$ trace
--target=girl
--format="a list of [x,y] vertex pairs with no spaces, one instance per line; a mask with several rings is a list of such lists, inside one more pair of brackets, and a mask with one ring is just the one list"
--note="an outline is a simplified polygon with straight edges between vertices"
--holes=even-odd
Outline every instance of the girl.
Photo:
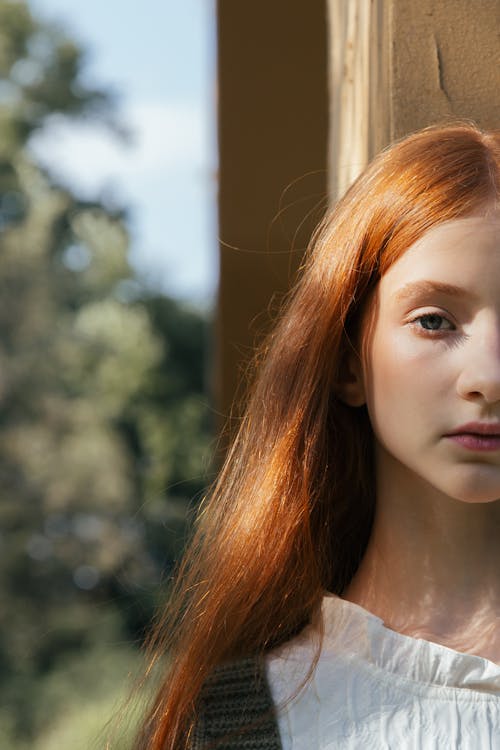
[[324,221],[314,239],[298,283],[257,367],[257,376],[245,416],[182,567],[160,646],[171,654],[170,670],[145,722],[137,747],[158,750],[213,747],[312,750],[319,748],[500,748],[500,293],[500,135],[462,124],[424,129],[387,149],[375,159]]

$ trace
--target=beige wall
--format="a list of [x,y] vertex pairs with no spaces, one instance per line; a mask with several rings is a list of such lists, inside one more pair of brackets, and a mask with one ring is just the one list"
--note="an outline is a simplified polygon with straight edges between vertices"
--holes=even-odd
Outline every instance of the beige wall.
[[448,118],[468,118],[487,128],[500,128],[500,0],[398,0],[392,1],[390,17],[390,35],[392,47],[391,78],[391,137],[396,138],[430,123]]

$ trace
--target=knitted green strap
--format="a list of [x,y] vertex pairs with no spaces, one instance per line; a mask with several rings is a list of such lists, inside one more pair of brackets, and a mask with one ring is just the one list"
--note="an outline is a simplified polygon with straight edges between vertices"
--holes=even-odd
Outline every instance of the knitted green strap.
[[218,750],[282,750],[272,700],[266,678],[264,668],[257,659],[249,658],[218,668],[207,683],[202,693],[192,745],[192,750],[207,750],[212,747]]

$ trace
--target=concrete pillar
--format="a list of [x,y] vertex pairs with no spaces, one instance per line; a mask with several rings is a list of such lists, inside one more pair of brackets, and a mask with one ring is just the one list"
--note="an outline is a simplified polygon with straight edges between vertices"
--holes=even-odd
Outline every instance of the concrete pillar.
[[384,0],[329,0],[330,111],[329,168],[329,191],[331,199],[335,200],[344,192],[375,153],[388,143],[390,138],[389,95],[389,55],[387,4]]
[[313,227],[325,209],[327,192],[328,86],[326,0],[253,0],[249,2],[218,0],[218,111],[220,180],[219,187],[220,281],[216,335],[216,399],[222,423],[229,413],[238,382],[254,348],[269,324],[280,297],[289,288]]

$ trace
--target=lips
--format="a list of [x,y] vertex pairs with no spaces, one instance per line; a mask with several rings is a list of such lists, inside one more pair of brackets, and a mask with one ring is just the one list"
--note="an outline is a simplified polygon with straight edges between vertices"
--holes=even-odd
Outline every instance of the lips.
[[491,423],[483,422],[469,422],[458,427],[447,434],[447,436],[465,435],[469,435],[487,437],[496,437],[500,438],[500,422]]
[[479,452],[500,452],[500,422],[491,423],[481,422],[469,422],[448,433],[445,437],[468,451]]

